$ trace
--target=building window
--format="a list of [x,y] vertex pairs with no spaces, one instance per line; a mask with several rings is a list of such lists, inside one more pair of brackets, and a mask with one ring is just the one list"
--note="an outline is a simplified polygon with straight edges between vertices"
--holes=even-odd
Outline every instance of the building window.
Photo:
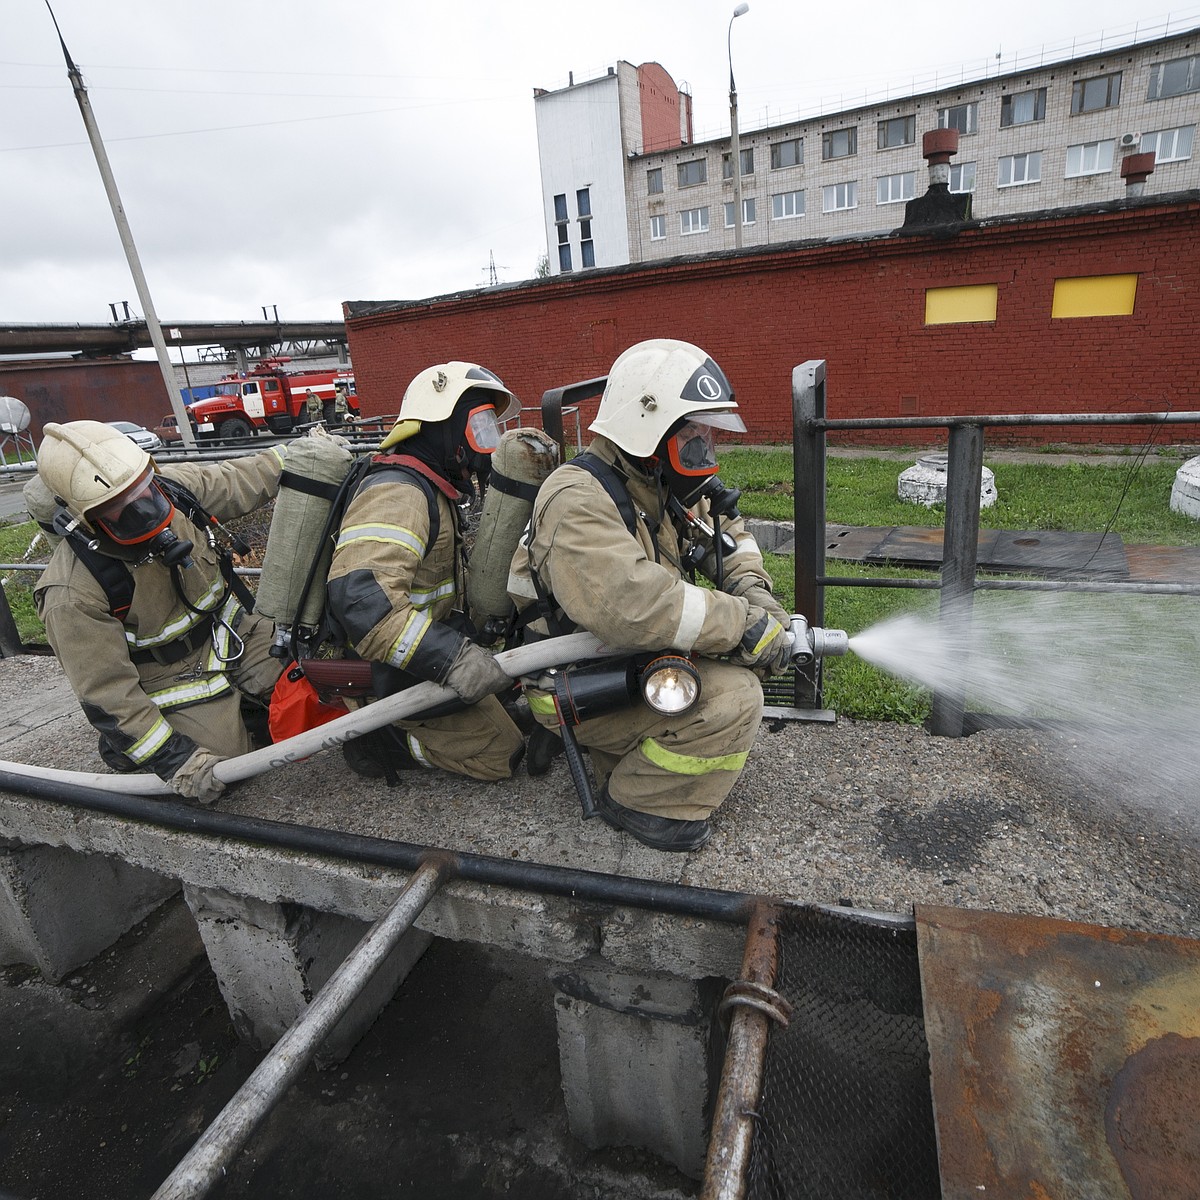
[[950,165],[948,187],[949,193],[973,193],[976,186],[976,162]]
[[822,133],[822,160],[830,160],[855,155],[857,151],[857,127]]
[[804,160],[803,149],[803,138],[794,138],[770,144],[770,164],[772,170],[803,165]]
[[981,284],[926,289],[925,326],[946,324],[992,322],[996,321],[998,289],[997,284]]
[[823,211],[827,213],[837,211],[853,209],[857,207],[857,181],[851,181],[823,187]]
[[1002,157],[999,162],[997,187],[1003,187],[1021,185],[1040,182],[1041,151]]
[[683,236],[707,232],[709,228],[709,210],[708,205],[680,211],[680,231]]
[[594,243],[590,237],[581,241],[581,264],[583,268],[595,267],[595,262]]
[[1072,116],[1116,106],[1119,102],[1121,79],[1121,72],[1108,75],[1075,81],[1072,90],[1071,110]]
[[[739,148],[739,154],[741,161],[741,172],[742,176],[754,174],[754,148],[749,148]],[[732,178],[732,156],[730,152],[722,155],[722,179]]]
[[883,204],[894,203],[913,199],[915,192],[915,172],[910,171],[884,176],[877,178],[877,204]]
[[1051,315],[1052,319],[1063,319],[1108,316],[1126,316],[1134,314],[1138,278],[1137,274],[1055,279]]
[[1147,96],[1148,100],[1160,99],[1193,92],[1200,91],[1200,55],[1194,55],[1155,65],[1151,68]]
[[910,115],[883,120],[878,122],[877,149],[893,148],[915,144],[915,115]]
[[650,237],[652,241],[665,240],[666,236],[665,215],[655,215],[650,217]]
[[1143,153],[1154,152],[1156,163],[1187,160],[1191,157],[1195,126],[1190,126],[1142,134],[1139,149]]
[[663,177],[661,167],[647,170],[647,194],[661,194],[663,191]]
[[1114,142],[1111,138],[1103,141],[1069,146],[1067,150],[1066,167],[1066,177],[1072,177],[1110,172],[1113,164]]
[[585,188],[577,190],[577,214],[580,219],[588,218],[592,215],[590,205],[590,188]]
[[967,102],[938,110],[937,128],[956,129],[961,134],[975,134],[978,129],[978,102]]
[[707,182],[707,164],[705,159],[696,159],[678,164],[678,187],[685,187],[692,186]]
[[571,252],[569,241],[569,231],[566,194],[556,194],[553,199],[554,206],[560,271],[567,272],[572,271]]
[[[742,204],[743,208],[743,225],[753,225],[755,221],[755,198],[743,198]],[[734,201],[728,201],[723,204],[725,228],[733,228]]]
[[772,195],[772,219],[777,220],[796,218],[805,216],[805,194],[803,190],[798,190]]
[[1045,119],[1046,88],[1039,88],[1023,92],[1003,96],[1001,100],[1001,127],[1005,127],[1041,121]]

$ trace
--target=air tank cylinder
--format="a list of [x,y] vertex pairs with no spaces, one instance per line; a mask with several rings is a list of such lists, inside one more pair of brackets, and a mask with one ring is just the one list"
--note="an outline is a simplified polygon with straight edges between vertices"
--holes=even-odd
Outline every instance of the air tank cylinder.
[[511,559],[532,512],[534,499],[542,483],[558,465],[558,445],[540,429],[512,429],[503,434],[492,459],[487,492],[484,501],[480,524],[471,558],[467,586],[467,599],[473,621],[482,630],[491,625],[493,630],[506,621],[512,610],[507,588]]
[[[333,501],[354,457],[344,441],[319,429],[289,444],[270,528],[256,600],[256,612],[273,619],[279,629],[276,642],[281,648],[289,641],[291,629],[311,630],[319,623],[324,604],[325,582],[332,553],[332,542],[321,543],[321,538]],[[298,611],[307,579],[318,555],[319,559],[302,611]]]

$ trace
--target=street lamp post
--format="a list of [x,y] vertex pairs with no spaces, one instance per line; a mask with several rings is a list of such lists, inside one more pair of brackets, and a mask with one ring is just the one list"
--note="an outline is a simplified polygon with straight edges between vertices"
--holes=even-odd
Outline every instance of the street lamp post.
[[749,11],[749,3],[740,3],[734,8],[729,24],[727,34],[727,48],[730,71],[729,93],[731,130],[731,163],[734,181],[734,214],[735,248],[742,249],[742,224],[743,224],[739,134],[737,112],[737,95],[732,63],[731,40],[732,25],[734,20]]

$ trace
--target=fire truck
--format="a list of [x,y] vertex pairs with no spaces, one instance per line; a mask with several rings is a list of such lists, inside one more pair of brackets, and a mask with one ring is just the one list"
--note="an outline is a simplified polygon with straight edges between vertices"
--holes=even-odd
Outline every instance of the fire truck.
[[198,438],[240,439],[262,430],[285,434],[310,420],[306,407],[309,392],[315,394],[322,403],[334,400],[337,386],[345,386],[350,416],[358,417],[359,409],[353,372],[340,370],[290,371],[282,369],[291,359],[285,356],[263,359],[250,371],[225,376],[215,384],[215,395],[188,405],[194,432]]

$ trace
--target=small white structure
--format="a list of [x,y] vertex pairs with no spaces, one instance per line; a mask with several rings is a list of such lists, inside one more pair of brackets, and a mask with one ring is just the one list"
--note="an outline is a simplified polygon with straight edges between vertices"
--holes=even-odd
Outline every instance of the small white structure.
[[1194,457],[1184,462],[1177,471],[1172,488],[1169,505],[1171,511],[1177,512],[1194,519],[1200,519],[1200,457]]
[[[915,465],[904,470],[899,476],[897,491],[898,497],[902,500],[930,507],[945,503],[947,487],[948,452],[934,452],[921,457]],[[985,466],[982,470],[980,500],[981,509],[994,505],[997,495],[993,472]]]

